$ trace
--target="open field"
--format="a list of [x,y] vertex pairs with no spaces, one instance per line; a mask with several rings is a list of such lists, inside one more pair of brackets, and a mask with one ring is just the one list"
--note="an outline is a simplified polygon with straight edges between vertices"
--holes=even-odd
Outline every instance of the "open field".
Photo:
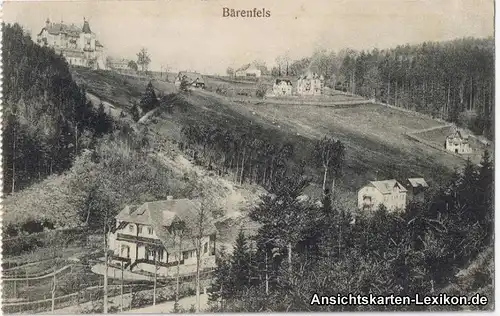
[[[296,146],[292,164],[310,158],[315,140],[328,135],[342,141],[347,148],[346,163],[339,185],[350,196],[369,180],[391,178],[424,177],[435,184],[444,182],[453,169],[463,165],[464,159],[410,139],[404,135],[433,127],[446,126],[443,122],[415,113],[401,110],[378,104],[347,102],[342,106],[343,101],[352,98],[341,91],[330,97],[339,101],[334,107],[328,107],[294,104],[287,104],[287,100],[281,99],[274,103],[272,98],[264,100],[243,96],[237,98],[225,97],[209,91],[195,90],[176,105],[178,110],[171,114],[160,112],[159,116],[153,119],[150,128],[158,139],[167,138],[180,141],[180,128],[186,124],[205,124],[242,130],[256,129],[260,137],[277,142],[291,142]],[[206,76],[207,85],[224,84],[246,89],[256,85],[251,82],[232,82],[228,79]],[[152,83],[159,92],[168,93],[172,91],[173,84],[155,82]],[[307,167],[309,173],[318,179],[320,175],[317,168],[310,162]],[[137,85],[134,89],[141,90],[143,83],[133,83]],[[315,98],[328,99],[327,95]],[[92,85],[101,86],[97,81]],[[91,80],[101,80],[99,76]],[[353,101],[360,98],[355,96]]]
[[295,143],[300,157],[305,158],[312,147],[312,140],[328,135],[341,140],[347,146],[346,167],[343,183],[352,190],[356,190],[367,181],[375,178],[378,171],[378,178],[397,178],[422,176],[440,182],[440,174],[444,175],[454,167],[462,165],[464,160],[407,139],[403,133],[415,131],[436,126],[445,125],[441,122],[377,104],[365,104],[331,108],[310,106],[269,104],[264,101],[258,104],[250,103],[241,104],[198,90],[194,95],[188,98],[189,102],[215,115],[239,117],[242,122],[250,121],[272,131],[275,137],[282,137]]

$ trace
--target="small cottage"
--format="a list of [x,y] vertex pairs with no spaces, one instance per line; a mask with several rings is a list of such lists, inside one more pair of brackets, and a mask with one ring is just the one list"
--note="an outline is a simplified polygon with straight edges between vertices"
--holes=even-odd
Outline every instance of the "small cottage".
[[198,73],[194,72],[179,72],[179,73],[175,80],[174,85],[178,88],[180,87],[182,80],[186,80],[191,88],[197,88],[204,89],[205,87],[205,83],[202,75]]
[[429,186],[426,181],[422,178],[409,178],[407,182],[407,189],[408,187],[407,198],[408,202],[414,202],[423,203],[425,200],[425,193],[427,190]]

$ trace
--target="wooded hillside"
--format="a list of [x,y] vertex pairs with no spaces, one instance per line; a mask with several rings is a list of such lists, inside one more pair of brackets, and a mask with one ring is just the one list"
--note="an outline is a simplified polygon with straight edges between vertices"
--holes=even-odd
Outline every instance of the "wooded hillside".
[[494,42],[492,38],[484,39],[465,38],[447,42],[429,42],[416,45],[405,45],[386,50],[356,51],[347,49],[338,53],[323,51],[317,51],[310,57],[292,62],[288,68],[291,75],[299,75],[308,70],[323,74],[327,79],[327,84],[334,86],[338,89],[357,94],[401,107],[432,115],[468,127],[475,133],[492,138],[494,99]]
[[94,138],[99,136],[111,129],[111,123],[103,108],[93,109],[91,103],[86,100],[85,93],[73,80],[66,61],[51,49],[36,45],[18,24],[10,25],[2,24],[3,65],[4,119],[3,141],[4,155],[4,192],[14,192],[42,179],[51,174],[63,171],[70,167],[74,158],[81,149],[91,146]]

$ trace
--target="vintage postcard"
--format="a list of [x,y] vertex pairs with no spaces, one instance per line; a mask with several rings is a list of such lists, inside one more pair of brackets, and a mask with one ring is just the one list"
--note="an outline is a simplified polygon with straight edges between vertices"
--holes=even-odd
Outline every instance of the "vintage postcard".
[[494,111],[495,105],[494,0],[242,0],[84,1],[4,1],[2,8],[2,162],[3,169],[2,262],[2,310],[4,314],[196,313],[397,311],[494,311]]

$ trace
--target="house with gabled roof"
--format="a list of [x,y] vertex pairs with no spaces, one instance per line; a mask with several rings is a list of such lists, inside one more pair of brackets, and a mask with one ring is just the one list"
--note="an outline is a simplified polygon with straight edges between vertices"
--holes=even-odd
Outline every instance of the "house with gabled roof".
[[429,187],[428,183],[426,182],[424,178],[410,178],[408,179],[407,180],[407,190],[408,188],[407,197],[407,201],[410,202],[414,202],[423,203],[425,199],[425,193]]
[[198,234],[202,227],[201,250],[202,269],[215,267],[216,228],[211,218],[207,217],[203,222],[203,226],[199,225],[198,211],[201,206],[200,202],[187,199],[174,199],[170,197],[166,200],[147,202],[141,205],[126,205],[115,218],[116,222],[115,230],[109,233],[108,238],[109,249],[113,252],[112,260],[117,263],[123,263],[125,267],[132,271],[139,270],[154,273],[156,267],[159,275],[172,275],[178,264],[182,274],[196,272],[196,242],[192,234]]
[[253,65],[251,64],[246,64],[235,71],[235,76],[238,77],[255,77],[257,78],[261,76],[262,75],[262,71]]
[[384,205],[389,211],[394,211],[399,209],[404,210],[406,206],[406,201],[407,189],[395,179],[390,180],[376,181],[371,181],[358,191],[358,208],[362,210],[369,211],[377,210],[380,205]]
[[273,85],[273,94],[276,96],[291,96],[292,94],[292,88],[293,86],[291,81],[287,79],[278,79],[280,78],[276,79]]
[[454,128],[452,132],[446,137],[445,144],[445,149],[449,151],[453,152],[457,154],[468,154],[472,153],[472,147],[470,146],[469,137],[465,132],[463,132],[456,128]]
[[199,88],[204,89],[205,87],[205,82],[202,75],[200,73],[194,72],[180,71],[182,72],[179,72],[175,80],[174,85],[178,88],[180,88],[181,84],[181,83],[184,79],[187,83],[189,87],[194,88]]

